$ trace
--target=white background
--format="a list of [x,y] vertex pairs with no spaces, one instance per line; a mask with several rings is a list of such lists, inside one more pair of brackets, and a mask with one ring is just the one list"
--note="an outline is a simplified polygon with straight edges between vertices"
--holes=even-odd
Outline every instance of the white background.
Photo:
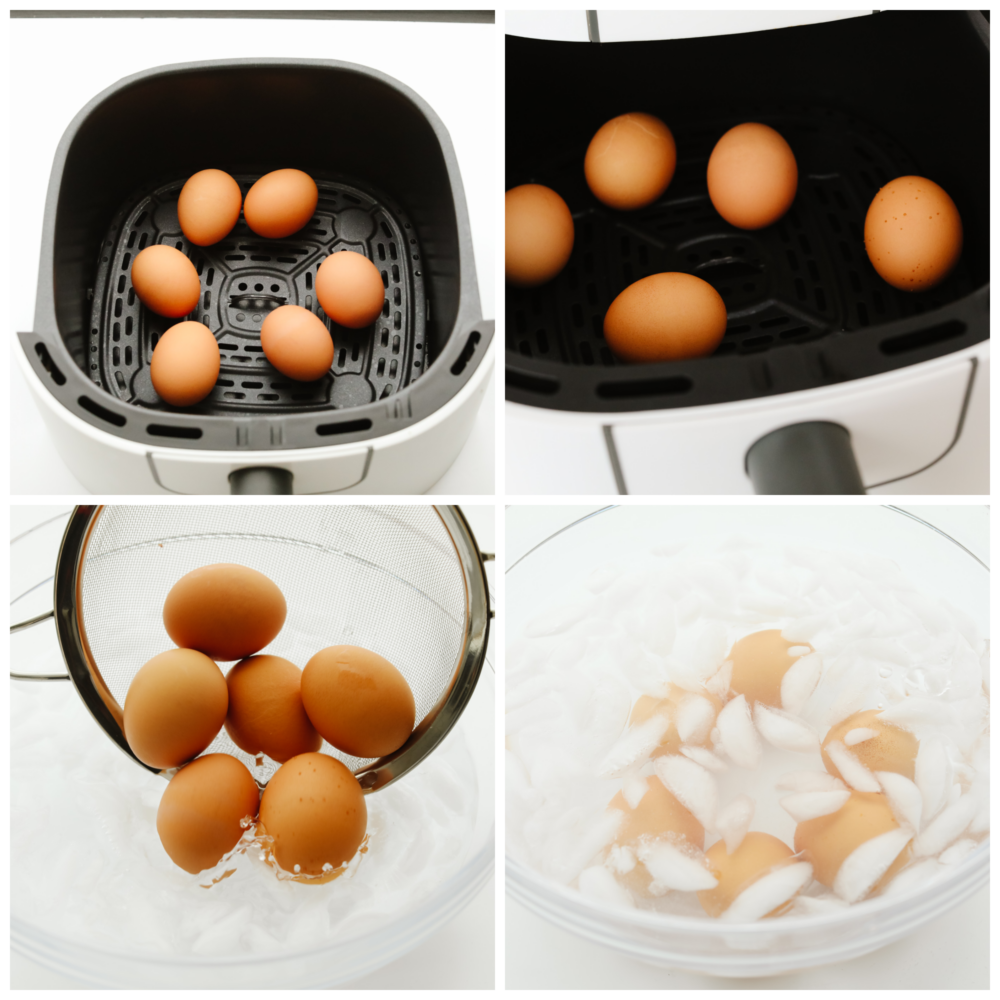
[[[351,988],[380,989],[492,989],[494,984],[495,926],[495,876],[493,876],[468,906],[415,950],[379,970],[350,984]],[[11,951],[10,989],[91,989],[87,985],[54,973]],[[72,509],[69,505],[56,506],[11,506],[9,538],[13,538],[60,513]],[[495,510],[493,506],[463,506],[463,510],[482,551],[493,553],[496,545]],[[494,669],[494,631],[491,635],[485,669]],[[486,563],[487,574],[493,594],[495,563]]]
[[[74,116],[94,97],[121,78],[152,67],[174,63],[245,57],[327,58],[357,63],[383,71],[419,93],[445,123],[456,151],[470,217],[483,318],[495,318],[494,215],[497,152],[494,107],[495,27],[481,24],[328,20],[146,19],[10,19],[10,136],[15,155],[10,158],[10,290],[11,452],[11,492],[19,494],[87,494],[62,461],[45,428],[13,357],[20,349],[14,334],[32,331],[43,215],[49,176],[58,142]],[[490,384],[469,439],[452,468],[428,492],[432,494],[488,494],[494,491],[495,394]],[[128,156],[127,137],[123,137],[122,154]],[[201,124],[192,122],[193,141]]]
[[[636,960],[559,929],[507,897],[505,916],[505,968],[507,989],[983,989],[989,988],[989,890],[986,886],[955,909],[903,939],[873,953],[852,960],[805,971],[757,979],[726,979],[695,973],[669,971]],[[560,529],[607,504],[573,506],[511,506],[506,511],[504,569]],[[984,506],[929,507],[906,504],[899,506],[945,531],[989,565],[989,509]]]

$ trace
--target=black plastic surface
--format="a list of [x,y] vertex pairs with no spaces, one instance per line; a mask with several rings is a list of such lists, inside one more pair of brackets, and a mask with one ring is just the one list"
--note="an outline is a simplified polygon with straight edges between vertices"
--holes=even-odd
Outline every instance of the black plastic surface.
[[864,494],[865,490],[853,451],[849,432],[841,425],[825,421],[810,421],[780,428],[759,439],[747,452],[746,468],[756,493],[770,495],[847,495]]
[[[507,188],[531,181],[551,186],[567,200],[577,225],[573,257],[559,277],[537,290],[506,290],[506,398],[531,405],[581,411],[621,411],[703,405],[805,389],[888,371],[968,346],[988,337],[989,42],[965,13],[893,13],[768,32],[657,42],[601,44],[543,42],[507,37]],[[965,246],[961,263],[946,283],[920,295],[898,292],[879,278],[865,255],[862,224],[872,197],[884,182],[908,172],[930,176],[952,194],[964,220]],[[622,289],[645,275],[673,270],[696,274],[720,290],[729,314],[727,334],[715,355],[683,362],[628,366],[616,360],[602,339],[603,315]],[[762,231],[745,232],[725,224],[708,200],[705,172],[712,146],[727,129],[743,121],[764,121],[786,136],[798,159],[799,183],[796,201],[783,219]],[[582,160],[590,137],[605,120],[632,109],[656,114],[670,125],[678,144],[678,168],[662,200],[638,212],[616,212],[598,203],[585,184]],[[916,66],[934,58],[934,93],[915,86]]]
[[[419,267],[420,249],[410,222],[383,196],[376,198],[355,185],[316,178],[321,193],[315,216],[301,231],[281,240],[265,240],[253,234],[242,217],[227,238],[209,247],[193,246],[183,235],[177,217],[177,199],[185,179],[174,181],[128,203],[114,219],[97,266],[88,352],[92,381],[120,399],[156,409],[175,410],[157,396],[149,375],[149,362],[160,335],[180,320],[157,316],[138,301],[131,284],[131,263],[146,246],[163,243],[183,251],[195,265],[203,286],[199,306],[187,319],[202,321],[213,333],[220,345],[221,371],[215,388],[205,400],[180,412],[206,414],[261,413],[360,406],[389,396],[418,379],[427,364],[425,284]],[[295,382],[269,365],[260,345],[260,327],[270,311],[286,304],[299,305],[318,315],[330,331],[336,349],[331,372],[313,383]],[[373,327],[355,330],[332,323],[319,305],[314,290],[316,272],[328,255],[343,250],[362,253],[378,266],[386,292],[382,314]],[[257,176],[237,175],[244,198]]]
[[236,470],[229,475],[231,495],[292,495],[293,474],[286,469],[265,467],[255,467]]
[[[364,441],[403,429],[435,413],[465,385],[487,353],[494,324],[481,318],[470,227],[457,161],[447,131],[429,106],[409,89],[376,70],[337,61],[242,59],[161,67],[124,79],[90,101],[66,130],[53,162],[43,229],[34,332],[18,334],[27,357],[42,382],[68,411],[102,430],[152,446],[220,450],[278,450]],[[314,227],[268,246],[241,227],[216,248],[199,248],[190,255],[202,264],[202,305],[211,291],[207,311],[225,357],[220,383],[199,409],[178,411],[158,404],[144,376],[153,337],[164,323],[128,301],[128,265],[122,266],[143,238],[173,240],[172,195],[189,175],[210,165],[227,171],[244,183],[273,169],[294,165],[316,177],[324,193]],[[341,240],[363,247],[387,275],[388,314],[367,331],[334,330],[337,353],[332,375],[314,385],[290,385],[255,358],[260,315],[279,297],[305,305],[316,264]],[[218,254],[246,259],[220,262],[209,286],[210,260]],[[377,225],[375,232],[361,236],[360,212]],[[144,200],[157,192],[155,208],[140,222]],[[243,310],[239,282],[247,283],[248,306]],[[278,253],[293,246],[305,253]]]

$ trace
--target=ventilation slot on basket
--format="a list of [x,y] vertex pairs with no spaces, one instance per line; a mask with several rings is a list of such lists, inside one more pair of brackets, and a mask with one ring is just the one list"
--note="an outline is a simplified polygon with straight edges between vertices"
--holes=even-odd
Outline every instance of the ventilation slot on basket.
[[559,382],[553,379],[512,371],[508,368],[505,374],[505,381],[508,386],[541,395],[554,395],[559,389]]
[[116,426],[120,427],[126,424],[127,419],[107,409],[86,396],[79,396],[78,401],[79,405],[97,417]]
[[185,439],[197,439],[201,437],[203,432],[200,428],[152,424],[147,426],[147,433],[154,436],[167,437]]
[[338,435],[366,431],[372,427],[372,422],[367,419],[358,420],[339,423],[318,425],[316,428],[316,433],[321,436]]
[[953,320],[946,323],[886,339],[880,343],[880,349],[886,355],[891,356],[940,343],[960,336],[966,332],[966,325],[962,321]]
[[671,377],[659,379],[635,380],[608,382],[598,383],[596,390],[598,396],[609,399],[640,397],[662,395],[677,395],[689,392],[693,385],[692,381],[685,377]]
[[57,385],[62,385],[66,383],[66,378],[52,360],[45,345],[39,342],[35,346],[35,350],[45,371],[50,375]]
[[482,338],[478,331],[473,331],[469,336],[463,349],[459,357],[451,367],[451,373],[456,376],[462,373],[473,356],[476,346]]

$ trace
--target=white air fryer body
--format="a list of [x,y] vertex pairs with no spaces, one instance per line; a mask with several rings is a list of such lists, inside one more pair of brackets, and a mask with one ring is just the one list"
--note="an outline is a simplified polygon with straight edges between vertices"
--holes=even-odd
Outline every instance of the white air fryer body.
[[229,475],[237,469],[263,467],[287,469],[293,476],[292,489],[295,494],[347,493],[374,494],[420,494],[430,488],[453,463],[466,442],[494,368],[495,339],[490,342],[488,352],[462,389],[429,417],[397,432],[354,444],[267,451],[218,451],[148,446],[102,431],[68,411],[43,385],[21,351],[16,351],[20,367],[62,459],[81,483],[96,494],[231,494]]
[[954,455],[943,458],[961,435],[982,443],[975,449],[962,449],[962,469],[955,467],[956,488],[934,492],[968,493],[967,482],[982,480],[982,493],[988,493],[989,347],[988,340],[946,356],[885,373],[825,387],[715,405],[629,412],[582,413],[506,403],[506,486],[508,494],[752,494],[754,490],[744,466],[747,450],[766,433],[791,424],[820,420],[842,424],[848,431],[866,489],[900,481],[885,492],[911,493],[906,479],[941,459],[955,462]]

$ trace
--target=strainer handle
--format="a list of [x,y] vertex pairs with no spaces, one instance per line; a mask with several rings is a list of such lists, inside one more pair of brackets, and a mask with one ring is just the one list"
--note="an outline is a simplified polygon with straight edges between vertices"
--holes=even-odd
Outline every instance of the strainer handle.
[[[13,634],[30,628],[54,617],[54,611],[51,610],[35,617],[10,626],[10,633]],[[69,674],[51,675],[27,674],[16,673],[11,671],[9,677],[15,679],[37,681],[62,680],[70,680]]]

